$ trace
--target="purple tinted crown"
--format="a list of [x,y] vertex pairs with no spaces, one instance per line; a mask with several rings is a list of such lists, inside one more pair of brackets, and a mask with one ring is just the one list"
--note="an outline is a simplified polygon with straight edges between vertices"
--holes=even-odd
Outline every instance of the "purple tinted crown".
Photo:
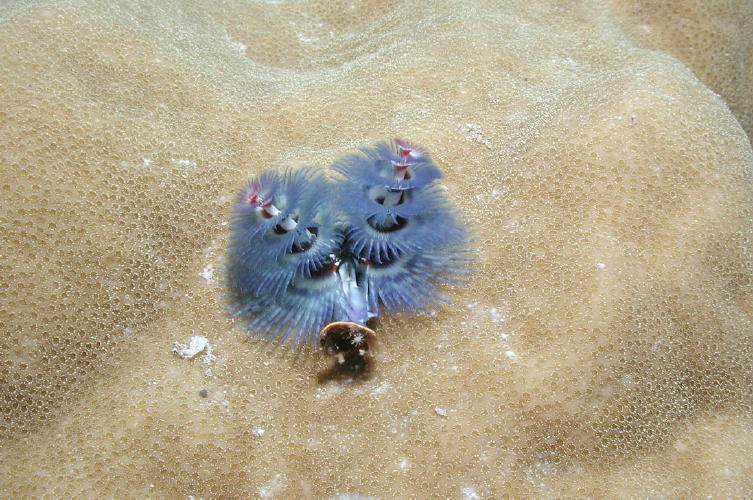
[[227,260],[227,277],[235,316],[246,318],[249,333],[280,341],[292,339],[295,345],[315,340],[317,331],[331,321],[365,322],[383,307],[390,312],[409,312],[430,311],[446,301],[441,294],[441,285],[457,282],[468,275],[473,258],[468,248],[468,227],[459,220],[443,189],[435,183],[442,175],[425,150],[396,139],[390,142],[383,142],[337,161],[332,168],[341,176],[332,183],[315,167],[306,167],[279,172],[267,171],[250,181],[238,194],[233,210],[232,233]]

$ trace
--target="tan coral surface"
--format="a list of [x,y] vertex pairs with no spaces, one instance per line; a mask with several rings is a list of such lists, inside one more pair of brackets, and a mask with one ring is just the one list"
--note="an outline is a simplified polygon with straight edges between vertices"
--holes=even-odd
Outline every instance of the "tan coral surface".
[[639,43],[649,48],[665,51],[678,58],[690,68],[703,83],[722,96],[749,136],[753,139],[753,3],[749,0],[725,0],[703,1],[671,0],[613,0],[613,13],[624,22],[623,29]]
[[[651,44],[636,34],[655,12],[636,10],[636,2],[567,1],[425,2],[294,1],[4,2],[0,7],[0,433],[0,496],[227,498],[327,498],[356,494],[386,498],[497,498],[506,495],[747,496],[753,489],[753,156],[748,138],[725,102],[701,82],[726,64],[713,57],[698,77],[680,60],[688,42],[722,54],[731,43],[749,63],[751,28],[717,26],[748,14],[742,2],[686,2],[716,6],[716,18],[689,17],[681,24],[691,39],[658,34],[672,26],[656,23]],[[243,336],[241,324],[227,320],[219,281],[232,196],[246,178],[265,169],[307,163],[323,166],[359,146],[397,135],[429,147],[445,173],[449,195],[475,226],[480,263],[468,287],[449,291],[455,304],[432,317],[383,319],[375,375],[365,382],[317,384],[316,374],[326,363],[315,352],[292,353]],[[214,355],[181,360],[171,350],[197,334],[208,338]],[[750,93],[750,71],[733,74]],[[713,36],[712,23],[731,37]]]

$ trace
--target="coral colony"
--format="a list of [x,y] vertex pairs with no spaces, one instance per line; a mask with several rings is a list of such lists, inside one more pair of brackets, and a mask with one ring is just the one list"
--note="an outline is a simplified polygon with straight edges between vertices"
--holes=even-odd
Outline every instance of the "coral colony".
[[319,340],[325,351],[334,354],[348,349],[343,344],[358,347],[362,354],[374,332],[363,325],[383,312],[429,312],[446,300],[440,294],[440,284],[456,283],[468,274],[472,260],[469,254],[467,227],[457,216],[437,181],[442,174],[425,151],[400,140],[377,144],[334,162],[332,180],[316,167],[303,167],[282,172],[266,171],[248,183],[239,193],[233,209],[232,234],[227,257],[227,275],[233,315],[247,319],[247,330],[253,334],[281,342],[292,341],[295,346]]

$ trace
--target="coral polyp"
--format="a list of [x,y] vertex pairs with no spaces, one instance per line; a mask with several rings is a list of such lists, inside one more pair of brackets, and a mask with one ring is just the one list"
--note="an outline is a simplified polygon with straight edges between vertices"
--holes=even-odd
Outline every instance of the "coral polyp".
[[441,285],[458,283],[469,273],[471,262],[467,225],[461,221],[443,191],[436,183],[441,173],[426,151],[405,141],[395,139],[344,157],[331,166],[337,179],[330,180],[316,167],[305,167],[278,173],[268,170],[252,180],[239,192],[233,209],[232,232],[227,259],[227,277],[234,315],[246,318],[249,333],[282,342],[292,339],[294,345],[316,342],[318,332],[330,322],[348,322],[360,326],[379,314],[382,308],[388,312],[429,312],[445,301],[441,293]]

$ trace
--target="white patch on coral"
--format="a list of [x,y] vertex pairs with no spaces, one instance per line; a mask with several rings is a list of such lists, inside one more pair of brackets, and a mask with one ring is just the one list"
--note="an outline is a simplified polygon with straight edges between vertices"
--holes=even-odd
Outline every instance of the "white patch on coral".
[[555,464],[545,461],[536,462],[524,472],[529,482],[540,488],[547,488],[548,478],[557,472]]
[[210,246],[204,250],[205,259],[209,261],[203,269],[202,271],[197,274],[201,277],[204,278],[207,284],[210,285],[215,284],[216,280],[215,266],[212,260],[215,259],[218,248],[217,242],[213,240]]
[[316,42],[320,39],[316,37],[310,37],[300,33],[297,36],[298,40],[304,43],[312,43]]
[[435,407],[435,411],[439,416],[446,417],[448,416],[448,414],[447,410],[439,407]]
[[474,488],[468,487],[463,487],[461,490],[461,494],[463,498],[463,500],[479,500],[481,499],[480,495],[476,492]]
[[507,227],[517,227],[523,225],[527,223],[527,217],[523,216],[521,217],[515,217],[507,221],[506,224]]
[[201,352],[205,352],[205,354],[201,356],[203,362],[208,365],[212,363],[216,360],[216,356],[212,352],[212,347],[207,338],[203,336],[193,336],[187,344],[176,342],[173,343],[173,352],[179,357],[183,359],[192,359]]
[[506,321],[506,317],[503,311],[500,309],[496,307],[492,307],[490,310],[490,314],[491,316],[492,322],[499,323],[505,322]]
[[180,166],[187,167],[192,167],[190,168],[196,167],[196,163],[190,160],[186,159],[180,159],[170,158],[171,162]]
[[492,145],[488,139],[484,137],[483,132],[479,124],[473,123],[468,123],[462,127],[462,131],[466,134],[466,140],[469,142],[475,142],[483,145],[489,149],[493,148]]
[[355,494],[356,495],[350,494],[340,494],[333,497],[329,500],[379,500],[379,497],[367,496]]
[[252,428],[252,433],[254,437],[259,438],[263,437],[265,431],[264,427],[256,426]]
[[208,345],[206,352],[203,356],[201,356],[202,361],[207,365],[209,365],[215,362],[217,358],[216,356],[212,354],[212,349],[211,345]]
[[530,118],[526,113],[521,111],[517,111],[512,113],[507,116],[508,121],[514,124],[520,124],[525,121],[526,121]]
[[203,278],[204,278],[207,284],[214,284],[214,264],[210,263],[198,274]]
[[314,397],[319,400],[323,400],[327,399],[333,395],[342,392],[343,386],[339,384],[332,383],[324,387],[318,388]]
[[371,393],[373,396],[377,396],[383,394],[391,387],[389,383],[385,381],[386,382],[383,382],[378,386],[373,389],[372,389]]
[[243,54],[245,54],[246,51],[248,46],[244,42],[235,40],[232,40],[230,43],[232,48]]
[[264,485],[258,488],[258,493],[260,497],[265,499],[273,497],[284,489],[284,484],[285,476],[279,473],[274,475],[272,479]]
[[174,342],[173,347],[173,352],[180,357],[184,359],[191,359],[206,348],[208,344],[206,337],[200,336],[193,336],[190,340],[188,345]]
[[242,41],[231,39],[228,35],[226,38],[229,46],[232,50],[241,54],[245,56],[248,45]]

